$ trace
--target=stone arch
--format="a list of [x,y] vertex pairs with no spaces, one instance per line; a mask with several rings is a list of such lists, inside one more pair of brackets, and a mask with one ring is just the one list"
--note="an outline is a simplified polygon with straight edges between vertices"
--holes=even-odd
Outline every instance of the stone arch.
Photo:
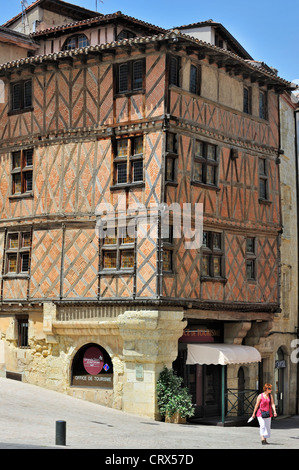
[[275,355],[275,363],[274,376],[273,393],[275,402],[278,414],[283,414],[286,408],[286,398],[287,400],[286,386],[288,382],[288,368],[289,358],[288,349],[285,345],[281,345],[276,348]]
[[106,339],[102,337],[100,338],[97,336],[83,336],[85,337],[81,337],[79,341],[76,341],[75,346],[73,343],[72,348],[72,349],[68,356],[69,356],[69,375],[71,371],[71,365],[76,354],[79,350],[87,344],[92,343],[94,343],[101,347],[102,346],[107,352],[113,361],[118,355],[112,348],[105,340]]
[[71,362],[70,363],[70,386],[98,387],[97,388],[105,387],[113,389],[113,364],[112,359],[108,351],[103,346],[97,342],[87,342],[79,348],[73,353]]

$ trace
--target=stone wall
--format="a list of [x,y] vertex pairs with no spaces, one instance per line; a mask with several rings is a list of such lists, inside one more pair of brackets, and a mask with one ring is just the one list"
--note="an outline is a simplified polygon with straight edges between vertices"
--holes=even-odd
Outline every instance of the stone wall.
[[[16,318],[12,316],[1,319],[0,328],[1,334],[0,365],[3,376],[6,371],[20,374],[24,382],[30,383],[124,411],[154,418],[159,416],[156,403],[156,383],[158,376],[164,365],[170,367],[177,356],[178,340],[187,324],[183,321],[183,311],[140,310],[126,311],[116,317],[76,321],[57,321],[57,307],[51,303],[45,303],[42,312],[31,313],[29,317],[29,348],[17,348]],[[113,389],[71,386],[72,361],[81,347],[90,343],[94,343],[105,349],[110,356],[113,366]],[[5,364],[1,362],[4,358],[5,347]]]

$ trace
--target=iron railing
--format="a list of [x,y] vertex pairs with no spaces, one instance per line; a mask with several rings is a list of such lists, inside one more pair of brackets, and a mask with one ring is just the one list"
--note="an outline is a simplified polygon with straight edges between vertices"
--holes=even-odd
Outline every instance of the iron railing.
[[255,390],[243,390],[241,391],[237,389],[228,389],[225,395],[226,401],[226,416],[234,417],[247,416],[251,415],[253,411],[259,391]]

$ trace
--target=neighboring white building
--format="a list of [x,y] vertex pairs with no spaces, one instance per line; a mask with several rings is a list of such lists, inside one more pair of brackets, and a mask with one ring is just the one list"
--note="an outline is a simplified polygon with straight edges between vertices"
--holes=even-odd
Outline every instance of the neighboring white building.
[[177,29],[183,33],[191,36],[197,39],[204,41],[208,43],[222,48],[229,51],[236,53],[241,57],[248,60],[253,59],[247,51],[243,47],[231,34],[221,23],[215,22],[211,19],[210,20],[194,23],[177,27],[174,29]]
[[292,341],[297,339],[298,331],[298,229],[297,225],[298,199],[298,187],[297,182],[298,174],[295,138],[295,124],[294,113],[298,106],[298,100],[293,93],[283,93],[280,97],[281,154],[279,157],[280,165],[281,208],[283,229],[281,237],[281,313],[275,316],[272,328],[264,344],[265,349],[269,348],[272,352],[270,359],[274,365],[274,377],[273,390],[276,404],[279,414],[293,414],[298,412],[298,390],[296,398],[297,380],[297,364],[291,360],[293,350]]

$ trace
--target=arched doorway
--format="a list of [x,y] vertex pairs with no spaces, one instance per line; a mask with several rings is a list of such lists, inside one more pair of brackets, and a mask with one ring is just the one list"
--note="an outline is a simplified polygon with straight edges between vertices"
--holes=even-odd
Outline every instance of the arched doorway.
[[113,365],[109,353],[101,346],[94,343],[89,343],[80,348],[75,355],[72,363],[71,378],[71,386],[105,388],[113,388]]
[[283,348],[279,348],[276,354],[275,361],[275,403],[278,414],[283,414],[284,410],[284,384],[285,376],[284,378],[285,373],[286,363],[284,353],[282,349]]

